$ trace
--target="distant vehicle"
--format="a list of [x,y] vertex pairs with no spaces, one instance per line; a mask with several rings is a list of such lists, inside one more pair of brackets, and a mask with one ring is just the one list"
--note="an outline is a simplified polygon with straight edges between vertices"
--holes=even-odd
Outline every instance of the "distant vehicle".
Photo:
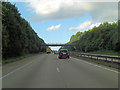
[[69,53],[67,49],[60,49],[59,52],[59,56],[58,57],[59,59],[64,58],[69,58]]
[[48,47],[47,49],[46,47],[46,52],[47,54],[51,53],[51,49]]
[[54,51],[54,54],[58,54],[58,51]]

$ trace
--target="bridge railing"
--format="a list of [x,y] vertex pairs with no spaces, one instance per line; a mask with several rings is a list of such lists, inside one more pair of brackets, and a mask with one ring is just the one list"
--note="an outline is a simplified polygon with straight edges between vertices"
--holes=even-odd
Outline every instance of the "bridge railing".
[[41,46],[76,46],[73,44],[41,44]]

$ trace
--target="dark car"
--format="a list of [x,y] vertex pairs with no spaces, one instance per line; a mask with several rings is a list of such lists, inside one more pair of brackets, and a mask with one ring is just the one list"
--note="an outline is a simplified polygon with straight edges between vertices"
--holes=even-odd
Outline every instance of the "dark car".
[[69,58],[69,53],[67,49],[60,49],[58,58],[60,59],[63,58]]

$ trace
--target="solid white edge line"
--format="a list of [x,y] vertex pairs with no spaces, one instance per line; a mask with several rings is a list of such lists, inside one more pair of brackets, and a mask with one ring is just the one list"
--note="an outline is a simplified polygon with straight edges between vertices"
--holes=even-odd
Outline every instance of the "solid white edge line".
[[81,61],[90,65],[94,65],[94,66],[108,70],[116,73],[120,73],[120,72],[114,70],[108,69],[110,68],[103,67],[99,65],[98,65],[85,61],[75,58],[71,57],[74,59],[78,61]]
[[61,72],[60,71],[58,67],[56,68],[57,72]]
[[32,63],[33,62],[30,62],[26,64],[12,71],[5,75],[1,77],[0,78],[1,79],[2,79],[10,75],[23,68]]

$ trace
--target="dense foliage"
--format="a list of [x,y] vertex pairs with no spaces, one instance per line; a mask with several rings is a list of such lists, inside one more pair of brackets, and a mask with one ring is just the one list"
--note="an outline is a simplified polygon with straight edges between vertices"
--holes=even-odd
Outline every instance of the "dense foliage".
[[[72,36],[69,42],[67,43],[70,44],[75,44],[75,47],[74,48],[79,51],[84,52],[89,52],[103,50],[109,50],[118,51],[116,52],[120,51],[120,40],[119,38],[120,34],[118,26],[120,21],[116,21],[118,22],[110,23],[106,22],[102,24],[101,23],[98,27],[94,27],[93,29],[83,32],[77,32],[76,35],[72,35]],[[72,48],[68,47],[63,47],[66,48],[67,48],[71,50],[72,49],[73,51],[73,46]]]
[[2,52],[3,58],[6,58],[19,56],[30,53],[36,53],[41,52],[45,50],[45,47],[43,47],[39,46],[43,43],[45,42],[40,38],[38,36],[27,21],[23,18],[19,15],[21,15],[18,11],[18,10],[15,6],[8,2],[3,2],[2,5]]

